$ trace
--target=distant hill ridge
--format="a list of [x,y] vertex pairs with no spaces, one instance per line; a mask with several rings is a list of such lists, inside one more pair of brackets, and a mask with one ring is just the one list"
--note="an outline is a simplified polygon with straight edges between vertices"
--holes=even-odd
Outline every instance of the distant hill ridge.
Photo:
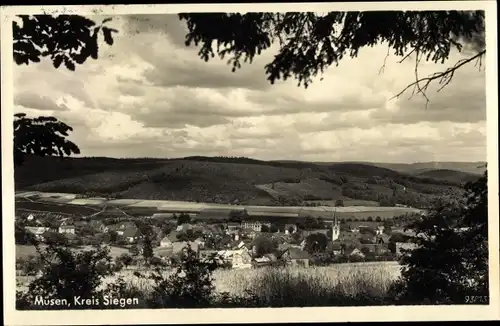
[[155,158],[109,158],[103,157],[85,158],[68,158],[61,160],[55,157],[40,158],[36,157],[29,158],[23,166],[16,168],[15,173],[16,190],[34,190],[50,192],[62,192],[79,193],[95,196],[108,196],[123,198],[193,201],[221,203],[260,205],[290,205],[307,202],[346,200],[368,201],[377,203],[390,201],[415,207],[424,205],[438,196],[460,191],[460,185],[478,176],[464,172],[442,169],[410,173],[395,170],[377,163],[349,162],[320,163],[293,161],[265,161],[244,157],[219,157],[189,156],[191,157],[169,159]]

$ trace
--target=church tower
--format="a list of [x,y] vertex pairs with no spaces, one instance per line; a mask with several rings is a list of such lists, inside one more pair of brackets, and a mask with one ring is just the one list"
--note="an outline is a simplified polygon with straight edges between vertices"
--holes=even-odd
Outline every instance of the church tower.
[[334,221],[332,225],[332,242],[339,239],[340,233],[340,225],[335,215],[334,220]]

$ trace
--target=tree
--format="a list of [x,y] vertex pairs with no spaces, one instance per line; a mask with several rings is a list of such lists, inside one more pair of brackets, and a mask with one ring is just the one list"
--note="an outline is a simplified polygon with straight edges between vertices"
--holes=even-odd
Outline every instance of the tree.
[[269,227],[266,225],[262,225],[261,228],[261,232],[268,233],[266,232],[270,232],[270,227]]
[[207,307],[210,303],[215,286],[214,286],[212,274],[220,265],[215,257],[210,257],[201,261],[194,250],[189,245],[186,251],[178,260],[174,260],[174,273],[165,273],[163,268],[157,266],[150,275],[135,274],[138,276],[148,280],[153,280],[153,292],[148,301],[151,308],[184,308]]
[[241,223],[244,218],[248,216],[246,210],[231,210],[229,214],[229,221],[237,223]]
[[15,222],[15,243],[23,245],[32,244],[36,242],[35,235],[32,233],[26,230],[25,227],[26,221],[22,219],[16,219]]
[[258,257],[259,257],[265,254],[272,253],[278,246],[278,245],[274,240],[269,237],[264,236],[260,236],[256,238],[255,238],[252,244],[252,246],[256,246],[256,253]]
[[306,239],[306,244],[305,248],[309,253],[314,254],[312,253],[324,252],[326,248],[328,243],[328,239],[327,236],[321,233],[313,233],[315,234],[310,234]]
[[134,257],[138,255],[139,254],[139,250],[137,246],[138,245],[133,244],[135,245],[132,245],[129,249],[130,254]]
[[373,221],[373,217],[369,216],[368,216],[366,220],[366,221],[371,222]]
[[129,254],[125,253],[122,254],[115,259],[120,262],[126,267],[131,266],[134,261],[134,259]]
[[390,226],[384,226],[384,228],[383,233],[389,235],[393,234],[392,233],[392,227]]
[[377,216],[375,219],[376,222],[382,222],[382,220],[380,216]]
[[62,157],[80,153],[79,148],[72,142],[66,139],[68,132],[73,130],[71,127],[53,117],[48,117],[42,116],[35,118],[27,118],[25,113],[14,114],[14,162],[16,166],[23,164],[25,160],[26,156],[34,155],[41,156],[48,156],[57,155],[62,158]]
[[465,187],[465,195],[451,200],[434,208],[433,211],[413,222],[411,226],[419,236],[412,239],[419,246],[410,252],[405,252],[401,261],[404,265],[399,283],[393,290],[397,297],[404,302],[421,302],[425,300],[432,304],[464,304],[467,296],[477,296],[488,297],[488,231],[487,172],[479,180],[473,183],[468,183]]
[[[86,251],[75,253],[67,247],[57,244],[49,243],[47,247],[43,249],[38,246],[36,247],[42,263],[42,275],[34,279],[28,286],[28,291],[24,293],[20,293],[20,299],[18,299],[18,304],[29,307],[35,302],[35,297],[41,297],[45,300],[56,299],[65,299],[69,302],[74,302],[74,297],[89,298],[95,297],[98,298],[103,295],[103,290],[99,289],[105,276],[113,275],[111,264],[111,258],[109,255],[109,249],[101,247]],[[61,309],[67,309],[66,306]]]
[[178,216],[177,221],[177,225],[181,225],[186,223],[190,223],[191,222],[191,218],[189,214],[185,213],[182,213]]
[[[285,80],[292,77],[298,80],[298,85],[307,87],[317,75],[321,75],[330,65],[338,65],[345,56],[357,57],[360,49],[378,44],[387,44],[389,55],[391,48],[395,56],[401,57],[400,63],[413,56],[415,60],[415,82],[404,88],[396,97],[413,88],[413,94],[420,94],[428,100],[426,90],[431,83],[436,82],[444,87],[452,80],[455,71],[467,63],[481,60],[486,53],[484,33],[485,34],[484,11],[371,11],[352,12],[330,12],[322,14],[310,12],[262,13],[187,13],[179,14],[179,18],[187,22],[188,32],[185,43],[188,47],[193,44],[199,48],[198,56],[206,62],[217,55],[222,59],[227,58],[233,72],[242,67],[242,63],[252,62],[254,58],[271,47],[274,42],[279,42],[279,51],[272,61],[265,66],[265,71],[271,84],[280,79]],[[453,48],[461,51],[465,48],[475,53],[467,59],[461,60],[445,70],[425,77],[418,77],[418,66],[422,60],[444,64]]]
[[[74,71],[77,64],[83,64],[90,57],[98,59],[98,37],[101,31],[105,42],[109,45],[113,45],[113,33],[119,32],[104,25],[112,19],[108,18],[99,25],[87,18],[77,15],[19,15],[20,23],[13,21],[13,54],[14,62],[19,65],[40,62],[41,58],[49,57],[52,61],[54,67],[59,68],[63,62],[67,69]],[[62,157],[80,153],[78,146],[66,138],[73,129],[63,122],[58,120],[54,117],[48,117],[42,116],[34,118],[29,118],[23,113],[14,115],[14,161],[15,167],[23,164],[27,156],[33,155],[42,156],[49,156],[56,155]]]
[[45,237],[45,241],[50,244],[64,246],[68,244],[68,239],[62,234],[55,232],[46,232],[42,235]]
[[41,58],[50,57],[55,68],[59,68],[63,62],[66,68],[72,71],[76,69],[76,64],[83,64],[90,56],[93,60],[98,58],[99,46],[98,38],[101,31],[105,42],[109,45],[114,44],[113,34],[118,32],[117,30],[106,26],[106,23],[110,22],[112,18],[107,18],[99,25],[91,19],[78,15],[19,15],[18,17],[23,24],[19,24],[17,21],[13,21],[13,52],[14,60],[17,65],[41,62]]
[[147,267],[150,263],[151,259],[153,256],[153,250],[150,235],[148,234],[147,233],[144,237],[142,247],[142,252],[145,264]]
[[344,201],[341,199],[337,199],[335,202],[335,207],[343,207],[344,205]]
[[270,231],[271,233],[275,233],[279,232],[279,229],[277,225],[273,223],[272,225],[271,223]]
[[291,225],[288,229],[289,234],[293,234],[295,230],[296,229],[292,226]]
[[113,230],[109,230],[105,235],[105,241],[112,244],[117,243],[119,236],[117,232]]

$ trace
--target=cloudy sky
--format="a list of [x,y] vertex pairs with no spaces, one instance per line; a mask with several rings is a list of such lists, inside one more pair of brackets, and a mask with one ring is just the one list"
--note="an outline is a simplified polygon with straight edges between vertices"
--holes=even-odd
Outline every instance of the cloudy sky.
[[[390,99],[414,79],[414,61],[398,63],[399,57],[388,56],[384,70],[379,72],[387,53],[387,45],[362,50],[356,59],[343,59],[338,67],[331,67],[307,89],[298,86],[294,79],[272,85],[266,80],[264,65],[272,60],[274,50],[265,52],[253,62],[233,74],[225,61],[217,59],[205,62],[197,57],[197,48],[184,46],[185,22],[180,22],[176,15],[150,15],[140,17],[124,16],[114,17],[111,25],[120,31],[113,46],[101,45],[99,59],[88,61],[74,72],[61,68],[56,70],[48,59],[39,64],[14,67],[15,111],[35,115],[53,115],[75,128],[70,138],[80,146],[83,156],[135,157],[180,157],[192,155],[222,156],[244,156],[267,160],[278,159],[333,161],[419,162],[426,161],[486,161],[486,116],[484,67],[481,72],[471,63],[456,73],[451,84],[440,92],[428,92],[431,102],[426,109],[423,97],[408,99],[408,95],[396,100]],[[420,75],[443,70],[462,57],[455,52],[445,64],[421,64]]]

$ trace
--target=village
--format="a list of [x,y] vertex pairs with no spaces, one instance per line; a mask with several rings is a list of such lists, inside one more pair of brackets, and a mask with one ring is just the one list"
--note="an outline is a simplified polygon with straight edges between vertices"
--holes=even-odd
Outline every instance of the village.
[[[23,237],[17,235],[20,227],[40,243],[54,241],[76,248],[82,248],[105,244],[113,248],[120,249],[114,258],[128,266],[143,266],[142,252],[147,239],[153,253],[152,262],[166,266],[171,265],[189,246],[201,260],[214,254],[221,259],[225,268],[240,269],[292,265],[307,267],[314,265],[327,265],[336,263],[386,261],[397,260],[403,249],[412,249],[416,245],[410,241],[413,231],[406,229],[405,221],[408,215],[386,219],[370,217],[357,219],[350,218],[324,217],[308,216],[300,220],[287,219],[276,219],[264,216],[250,218],[246,211],[233,211],[219,219],[201,218],[189,213],[157,213],[142,217],[122,216],[107,216],[103,214],[89,218],[49,212],[34,212],[27,210],[16,210],[16,244],[23,244]],[[208,218],[215,213],[210,212]]]

